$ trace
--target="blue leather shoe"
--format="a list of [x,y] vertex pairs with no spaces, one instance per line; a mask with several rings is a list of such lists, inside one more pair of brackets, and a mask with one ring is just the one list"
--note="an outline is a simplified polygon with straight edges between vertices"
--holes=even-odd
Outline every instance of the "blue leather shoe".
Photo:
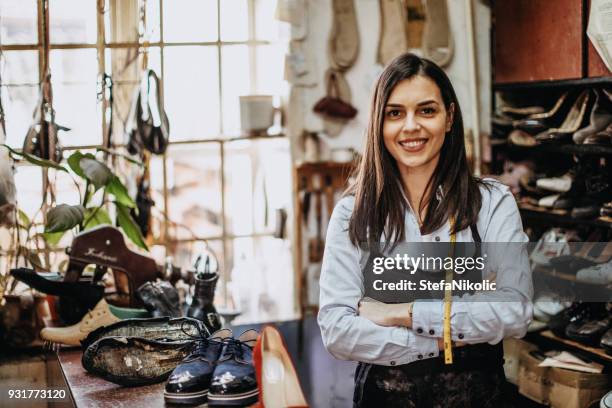
[[237,339],[231,338],[224,340],[222,353],[218,360],[217,365],[214,371],[208,396],[209,406],[243,406],[250,405],[258,401],[258,390],[255,370],[253,362],[253,350],[258,334],[256,330],[247,330]]
[[209,388],[216,363],[220,356],[224,345],[224,340],[232,338],[232,332],[228,329],[223,329],[217,331],[207,338],[205,335],[195,341],[193,349],[190,353],[174,370],[168,379],[165,387],[164,398],[167,403],[178,404],[199,404],[206,403],[208,398]]

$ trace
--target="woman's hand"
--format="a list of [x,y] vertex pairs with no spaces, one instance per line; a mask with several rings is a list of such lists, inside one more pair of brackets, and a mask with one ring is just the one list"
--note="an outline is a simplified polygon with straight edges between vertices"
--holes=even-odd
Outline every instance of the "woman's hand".
[[362,302],[359,303],[359,315],[381,326],[396,326],[411,327],[412,321],[410,313],[411,311],[411,303],[391,304],[387,304],[379,302]]

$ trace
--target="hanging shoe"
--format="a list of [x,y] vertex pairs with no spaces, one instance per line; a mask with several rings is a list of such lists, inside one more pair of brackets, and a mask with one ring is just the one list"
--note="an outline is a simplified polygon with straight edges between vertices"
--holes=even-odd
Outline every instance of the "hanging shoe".
[[454,43],[448,13],[448,9],[447,0],[424,0],[426,19],[423,37],[423,49],[424,57],[431,60],[441,67],[447,66],[453,58],[454,50]]
[[209,337],[204,333],[197,339],[191,352],[174,370],[168,379],[165,387],[164,396],[166,403],[179,404],[205,404],[208,400],[209,389],[215,367],[223,348],[223,341],[232,337],[232,332],[228,329],[223,329],[214,333]]
[[206,329],[203,323],[199,320],[186,317],[182,318],[178,318],[158,317],[159,318],[137,318],[122,320],[116,323],[102,327],[90,333],[81,343],[84,349],[104,337],[137,337],[149,340],[170,341],[187,341]]
[[120,319],[112,314],[106,301],[102,298],[95,307],[85,315],[81,321],[71,326],[58,328],[45,328],[40,331],[40,336],[43,340],[58,344],[74,346],[79,346],[81,341],[86,338],[88,334],[101,327],[110,325],[119,321]]
[[579,144],[584,143],[585,139],[606,129],[612,122],[612,92],[605,89],[597,90],[594,90],[595,101],[591,111],[588,125],[574,133],[573,138],[574,143]]
[[354,0],[332,0],[332,28],[329,40],[328,47],[329,56],[332,67],[341,70],[348,70],[355,62],[359,53],[359,34],[355,9]]
[[377,51],[377,61],[381,66],[385,66],[398,56],[404,53],[408,50],[408,42],[406,20],[407,22],[406,12],[401,0],[378,0],[379,4],[380,20],[380,24],[379,39]]
[[208,397],[209,405],[238,406],[244,406],[257,403],[259,393],[256,380],[255,369],[253,363],[253,350],[258,334],[256,330],[246,330],[238,339],[230,338],[224,340],[223,350],[217,362],[209,390]]
[[279,331],[274,326],[266,326],[258,337],[254,351],[254,359],[260,398],[258,408],[265,408],[308,407],[296,370]]
[[553,142],[560,143],[565,143],[572,142],[572,136],[576,131],[582,127],[587,118],[586,114],[592,100],[590,90],[585,90],[580,94],[562,123],[559,127],[548,129],[536,135],[536,140],[541,143]]

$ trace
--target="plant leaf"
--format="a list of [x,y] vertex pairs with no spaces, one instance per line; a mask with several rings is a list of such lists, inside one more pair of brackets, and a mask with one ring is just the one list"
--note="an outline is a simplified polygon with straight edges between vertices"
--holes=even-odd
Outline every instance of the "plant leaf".
[[11,153],[17,156],[22,157],[27,161],[32,164],[42,167],[53,168],[60,171],[69,172],[66,168],[59,164],[52,161],[43,159],[33,155],[23,152],[19,152],[13,149],[9,146],[3,143],[2,146],[6,147]]
[[121,203],[124,207],[134,208],[137,206],[133,200],[129,195],[126,188],[117,176],[113,176],[110,181],[106,186],[106,192],[113,195],[118,203]]
[[18,210],[18,217],[22,225],[26,228],[27,228],[30,226],[31,222],[28,216],[23,210],[19,209]]
[[140,229],[136,223],[133,219],[130,213],[129,208],[125,206],[118,202],[115,202],[117,209],[117,216],[118,224],[128,237],[133,242],[140,247],[148,251],[148,248],[141,233]]
[[100,207],[95,207],[91,208],[86,208],[85,212],[84,221],[85,219],[84,230],[92,228],[98,225],[107,224],[111,225],[113,224],[108,213],[104,208]]
[[42,235],[46,243],[52,246],[57,246],[62,237],[65,235],[66,231],[60,231],[58,232],[44,232]]
[[80,167],[85,177],[94,184],[96,191],[102,187],[107,185],[113,176],[112,172],[106,165],[95,159],[92,159],[88,157],[82,157],[80,160]]
[[73,206],[65,204],[60,204],[50,210],[47,215],[47,222],[45,226],[45,232],[51,233],[56,232],[66,231],[78,225],[83,221],[85,209],[80,205]]

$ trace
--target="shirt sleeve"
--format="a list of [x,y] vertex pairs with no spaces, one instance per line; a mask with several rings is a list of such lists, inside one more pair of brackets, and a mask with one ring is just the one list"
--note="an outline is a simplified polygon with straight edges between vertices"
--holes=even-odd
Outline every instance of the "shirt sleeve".
[[346,197],[337,204],[333,212],[328,228],[320,279],[320,304],[318,319],[324,345],[335,358],[389,366],[405,364],[421,359],[438,356],[439,352],[436,339],[416,335],[413,330],[401,327],[386,327],[380,326],[358,315],[358,303],[364,297],[363,276],[359,262],[360,256],[359,249],[350,242],[348,235],[348,224],[354,201],[354,197]]
[[[528,238],[523,230],[520,215],[515,199],[505,186],[492,186],[490,194],[499,196],[488,201],[485,216],[489,221],[483,237],[483,247],[491,250],[488,255],[492,254],[491,267],[495,273],[496,290],[468,295],[458,298],[454,297],[451,309],[451,336],[453,340],[473,344],[487,342],[494,345],[506,337],[523,337],[532,318],[533,312],[533,286],[526,245]],[[420,335],[427,337],[441,337],[443,333],[443,301],[416,301],[413,308],[413,329]]]

